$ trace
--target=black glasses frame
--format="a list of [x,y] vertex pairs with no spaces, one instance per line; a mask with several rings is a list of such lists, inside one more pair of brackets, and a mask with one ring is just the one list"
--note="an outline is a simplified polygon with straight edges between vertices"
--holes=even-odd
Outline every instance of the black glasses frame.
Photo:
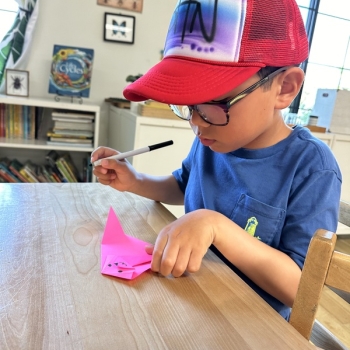
[[[188,105],[190,112],[189,117],[185,118],[177,114],[175,111],[177,109],[176,105],[169,105],[172,110],[176,116],[183,120],[190,121],[192,117],[194,109],[198,114],[206,123],[217,126],[226,126],[229,122],[229,109],[235,104],[251,93],[277,75],[282,72],[286,71],[289,67],[282,67],[273,72],[268,75],[244,90],[234,97],[228,100],[226,99],[219,101],[202,103],[198,105]],[[219,107],[223,109],[226,114],[226,122],[217,124],[209,121],[206,116],[202,113],[198,107],[198,106],[202,105],[214,105]]]

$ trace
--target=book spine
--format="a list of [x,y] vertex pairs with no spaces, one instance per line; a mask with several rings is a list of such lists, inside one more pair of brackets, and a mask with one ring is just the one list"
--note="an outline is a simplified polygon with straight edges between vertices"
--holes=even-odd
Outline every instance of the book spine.
[[13,175],[9,169],[1,164],[0,165],[0,170],[1,176],[9,182],[12,183],[16,183],[21,182],[17,177]]
[[70,180],[70,182],[78,182],[78,181],[73,172],[70,166],[66,160],[65,158],[60,158],[60,161],[65,169],[66,169]]
[[27,173],[25,168],[22,168],[20,171],[20,172],[25,179],[26,177],[27,182],[31,183],[35,183],[39,182],[35,179],[34,179]]
[[26,173],[33,181],[34,182],[39,183],[40,181],[36,174],[34,170],[31,166],[26,165],[25,164],[24,169]]
[[53,111],[51,115],[53,120],[57,117],[67,119],[65,120],[76,119],[84,119],[93,120],[95,117],[95,115],[86,113],[87,114],[82,113],[78,113],[59,111]]
[[93,131],[93,124],[92,122],[88,123],[79,123],[67,122],[55,121],[54,125],[54,129],[62,129],[88,131]]
[[10,138],[13,139],[14,137],[14,121],[15,107],[14,105],[10,105]]
[[28,124],[27,115],[27,106],[22,106],[22,136],[24,140],[27,140],[28,138],[28,129],[27,122]]
[[13,134],[13,138],[18,139],[20,138],[20,111],[19,113],[21,106],[19,105],[14,105],[13,110],[13,123],[14,127]]
[[58,174],[57,175],[54,171],[50,174],[54,181],[54,182],[61,183],[62,181]]
[[35,108],[36,107],[28,106],[27,109],[27,117],[26,115],[27,123],[27,139],[30,140],[32,136],[32,118],[33,108]]
[[11,138],[12,138],[13,131],[13,127],[12,122],[13,121],[12,117],[12,105],[7,104],[6,107],[5,118],[6,126],[6,130],[5,137],[10,139]]
[[76,170],[74,165],[70,157],[67,158],[69,159],[63,158],[63,162],[67,168],[71,176],[74,181],[75,182],[79,182],[79,178],[77,170]]
[[59,173],[59,171],[56,166],[54,167],[50,165],[52,164],[47,164],[43,167],[45,167],[53,182],[61,183],[62,181],[61,177]]
[[23,182],[28,182],[26,178],[16,169],[12,166],[10,164],[9,168],[12,173]]
[[30,112],[30,116],[29,120],[30,125],[29,132],[29,139],[34,140],[36,136],[36,127],[37,113],[38,107],[31,107]]
[[68,172],[65,168],[63,164],[61,163],[59,159],[56,162],[57,167],[62,175],[66,183],[67,182],[74,182],[70,177]]

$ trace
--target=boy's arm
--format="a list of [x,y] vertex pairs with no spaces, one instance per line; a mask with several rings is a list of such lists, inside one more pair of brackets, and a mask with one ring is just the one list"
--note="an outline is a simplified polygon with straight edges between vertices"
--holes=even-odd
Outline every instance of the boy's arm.
[[215,236],[213,244],[223,255],[243,273],[257,285],[271,295],[286,305],[292,307],[297,291],[301,275],[301,270],[297,264],[286,254],[276,249],[271,247],[250,235],[244,230],[230,220],[225,217],[220,220],[220,225],[215,231]]
[[[108,185],[117,190],[131,192],[147,198],[162,202],[168,204],[183,204],[184,195],[173,175],[163,176],[153,176],[137,172],[127,160],[117,160],[111,159],[109,160],[103,159],[100,166],[94,167],[93,174],[97,177],[99,182],[104,185]],[[105,147],[100,147],[93,152],[91,158],[91,162],[117,153],[116,151]]]
[[175,178],[173,175],[163,176],[154,176],[142,173],[138,173],[137,177],[137,181],[134,186],[129,189],[129,192],[131,192],[150,199],[164,203],[168,204],[177,205],[183,205],[184,201],[184,195],[182,191],[181,191]]
[[204,209],[200,209],[187,214],[167,226],[160,232],[153,250],[152,270],[166,276],[171,273],[176,277],[181,276],[185,271],[192,272],[198,271],[203,257],[212,243],[229,261],[230,261],[258,286],[288,306],[292,306],[297,290],[301,274],[300,268],[289,256],[265,244],[250,235],[235,223],[218,212]]

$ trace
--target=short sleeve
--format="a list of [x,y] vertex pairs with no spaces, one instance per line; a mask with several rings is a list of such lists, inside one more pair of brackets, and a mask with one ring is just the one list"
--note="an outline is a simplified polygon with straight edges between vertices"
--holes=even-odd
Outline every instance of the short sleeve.
[[331,170],[322,170],[311,174],[292,192],[289,200],[287,214],[278,249],[290,256],[298,265],[301,269],[303,267],[310,240],[318,228],[336,232],[338,221],[338,216],[341,187],[341,181],[335,172]]

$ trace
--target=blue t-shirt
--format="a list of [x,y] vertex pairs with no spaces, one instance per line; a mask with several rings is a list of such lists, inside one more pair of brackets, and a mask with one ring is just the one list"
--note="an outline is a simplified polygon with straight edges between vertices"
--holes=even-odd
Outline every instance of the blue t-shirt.
[[[202,145],[196,137],[189,154],[182,164],[182,168],[172,172],[185,196],[185,213],[204,208],[220,212],[251,234],[270,246],[283,252],[292,258],[302,269],[310,240],[317,229],[321,228],[335,232],[337,227],[340,195],[342,178],[338,165],[329,147],[310,133],[308,129],[297,126],[287,138],[270,147],[259,149],[241,149],[225,154],[213,152],[210,148]],[[291,309],[260,288],[226,259],[212,246],[212,250],[278,312],[287,320]]]

